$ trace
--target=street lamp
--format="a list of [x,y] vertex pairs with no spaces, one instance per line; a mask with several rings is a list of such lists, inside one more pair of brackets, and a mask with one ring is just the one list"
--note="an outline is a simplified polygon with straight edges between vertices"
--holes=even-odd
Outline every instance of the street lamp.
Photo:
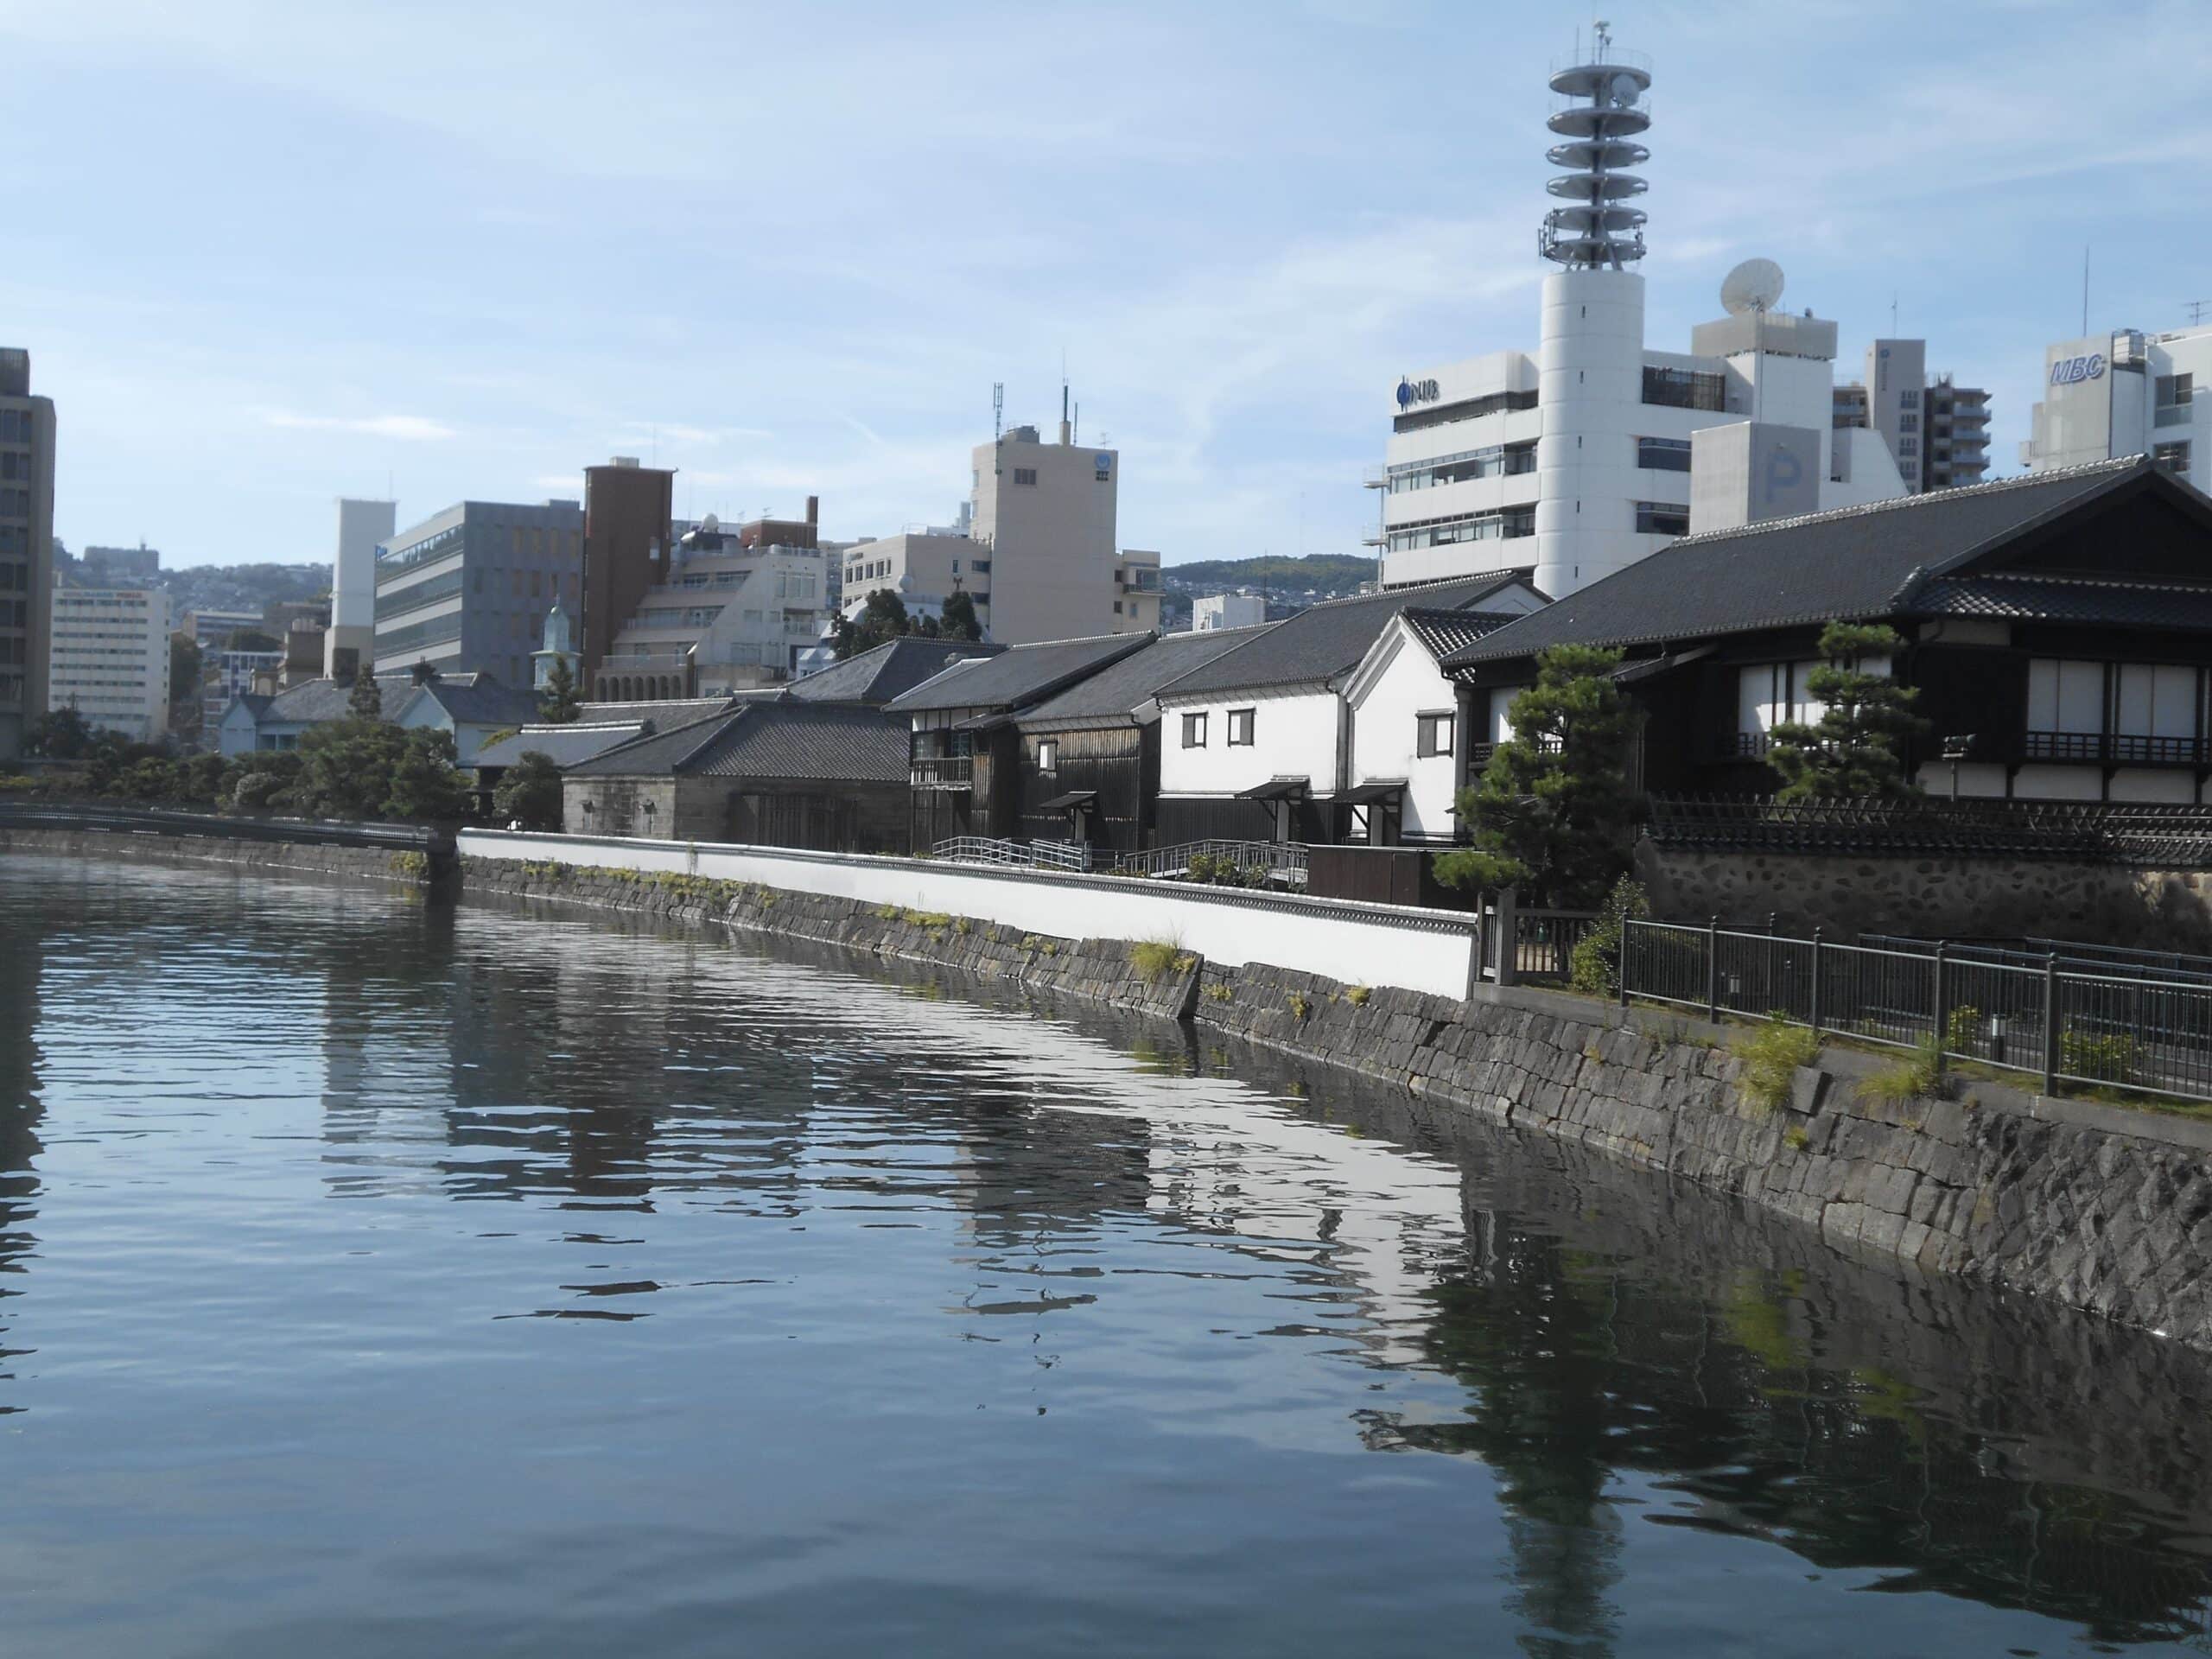
[[1950,764],[1950,799],[1954,804],[1959,799],[1959,766],[1961,762],[1968,758],[1974,739],[1974,734],[1947,735],[1942,741],[1942,758]]

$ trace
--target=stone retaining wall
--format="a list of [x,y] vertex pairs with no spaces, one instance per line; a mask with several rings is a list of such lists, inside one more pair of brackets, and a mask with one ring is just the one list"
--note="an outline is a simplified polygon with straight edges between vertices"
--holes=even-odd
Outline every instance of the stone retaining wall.
[[1661,1171],[1802,1224],[1833,1248],[2048,1298],[2212,1350],[2212,1124],[2086,1104],[2035,1100],[1998,1084],[1969,1083],[1956,1101],[1862,1099],[1855,1085],[1881,1062],[1837,1052],[1798,1074],[1791,1103],[1770,1111],[1746,1099],[1725,1033],[1696,1022],[1521,988],[1465,1001],[1255,965],[1227,968],[1184,958],[1148,978],[1126,941],[1058,939],[743,884],[464,860],[464,887],[605,906],[802,938],[1175,1018],[1395,1085],[1421,1101]]
[[427,886],[431,879],[427,861],[421,854],[395,853],[388,849],[164,834],[0,827],[0,855],[11,851],[181,864],[226,866],[244,870],[308,874],[370,880],[417,887]]

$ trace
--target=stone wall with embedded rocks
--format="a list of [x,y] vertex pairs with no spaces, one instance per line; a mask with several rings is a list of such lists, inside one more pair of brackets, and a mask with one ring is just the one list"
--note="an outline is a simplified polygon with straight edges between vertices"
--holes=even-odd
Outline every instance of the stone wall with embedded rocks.
[[255,873],[302,874],[371,880],[417,887],[427,886],[432,876],[424,856],[377,849],[245,840],[203,836],[38,829],[0,825],[0,853],[51,854],[93,858],[120,858],[141,862],[223,866]]
[[2113,865],[2058,860],[1883,858],[1759,853],[1710,853],[1659,847],[1646,840],[1637,849],[1637,873],[1650,896],[1654,914],[1670,920],[1703,920],[1717,914],[1726,925],[1763,924],[1770,914],[1783,931],[1805,936],[1816,925],[1838,938],[1868,932],[1978,938],[2042,937],[2212,954],[2212,873],[2138,870]]

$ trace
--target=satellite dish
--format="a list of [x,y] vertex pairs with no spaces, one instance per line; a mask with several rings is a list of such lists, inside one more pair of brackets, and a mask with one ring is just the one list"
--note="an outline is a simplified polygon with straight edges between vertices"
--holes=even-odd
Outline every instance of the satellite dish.
[[1634,106],[1641,90],[1635,76],[1620,74],[1613,77],[1609,84],[1607,93],[1609,101],[1615,109],[1628,109]]
[[1770,259],[1754,257],[1740,263],[1724,278],[1719,295],[1725,309],[1732,315],[1769,311],[1778,302],[1784,288],[1784,275],[1778,264]]
[[704,532],[714,533],[719,530],[719,522],[717,515],[709,511],[700,522],[700,527]]

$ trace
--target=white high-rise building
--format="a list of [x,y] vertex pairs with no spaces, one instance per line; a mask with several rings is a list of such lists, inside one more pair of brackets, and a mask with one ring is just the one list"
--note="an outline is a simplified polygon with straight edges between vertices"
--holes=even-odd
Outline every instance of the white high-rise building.
[[92,726],[117,732],[135,741],[152,741],[167,732],[169,696],[170,626],[169,595],[163,589],[56,588],[52,601],[50,707],[74,709]]
[[327,677],[350,679],[358,670],[373,665],[378,547],[393,537],[396,529],[396,502],[340,498],[338,501],[338,531],[334,569],[331,616],[325,639],[325,673]]
[[2055,343],[2045,349],[2044,400],[2032,406],[2031,435],[2020,447],[2020,459],[2030,473],[2074,466],[2112,457],[2146,453],[2202,492],[2212,490],[2212,399],[2194,397],[2199,383],[2212,390],[2212,327],[2152,335],[2132,329]]
[[1746,262],[1723,289],[1728,315],[1694,329],[1689,353],[1654,352],[1644,346],[1643,211],[1633,205],[1647,185],[1631,168],[1647,161],[1649,61],[1613,47],[1601,28],[1587,60],[1554,73],[1551,161],[1562,170],[1547,187],[1556,199],[1539,234],[1540,252],[1560,267],[1543,282],[1537,352],[1510,351],[1408,374],[1397,381],[1386,464],[1366,479],[1382,493],[1381,582],[1386,588],[1533,565],[1537,587],[1559,598],[1642,558],[1690,529],[1692,436],[1699,430],[1739,422],[1814,431],[1819,506],[1837,506],[1904,493],[1894,464],[1878,443],[1831,441],[1835,325],[1777,311],[1782,273],[1766,261]]

